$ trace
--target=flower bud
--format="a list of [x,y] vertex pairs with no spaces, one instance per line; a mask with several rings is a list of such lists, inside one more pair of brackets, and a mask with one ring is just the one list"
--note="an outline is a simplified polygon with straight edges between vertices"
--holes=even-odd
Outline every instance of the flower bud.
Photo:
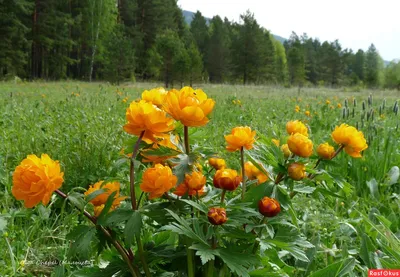
[[217,188],[223,189],[231,191],[235,190],[239,185],[241,181],[241,177],[239,176],[238,175],[236,170],[228,169],[222,169],[217,171],[214,177],[213,182],[214,186]]
[[226,163],[224,159],[218,158],[209,158],[208,163],[209,161],[210,166],[211,166],[217,170],[224,169],[226,167]]
[[275,199],[274,198],[264,197],[264,198],[260,200],[258,204],[259,210],[259,212],[263,215],[267,217],[273,217],[280,213],[281,210],[279,202]]
[[320,144],[317,149],[318,156],[324,159],[330,160],[334,154],[335,152],[335,150],[333,146],[329,145],[329,143],[322,143],[324,144]]
[[219,208],[215,207],[217,208],[211,208],[207,214],[209,222],[214,225],[221,225],[225,223],[228,219],[227,217],[225,208]]
[[305,167],[304,164],[300,163],[293,163],[289,165],[288,169],[288,173],[290,177],[294,180],[298,181],[306,177]]
[[283,153],[285,158],[287,158],[292,154],[288,146],[288,144],[283,144],[281,147],[281,149]]

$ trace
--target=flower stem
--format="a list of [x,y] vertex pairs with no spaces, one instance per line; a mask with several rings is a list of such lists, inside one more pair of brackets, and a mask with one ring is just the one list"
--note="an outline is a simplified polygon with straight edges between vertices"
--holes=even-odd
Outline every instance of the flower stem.
[[140,236],[141,235],[137,235],[136,238],[139,253],[143,268],[145,272],[146,277],[151,277],[151,274],[146,260],[144,255],[144,251],[142,243]]
[[345,145],[340,145],[340,146],[333,155],[331,159],[335,158],[340,152],[344,149]]
[[224,202],[226,191],[224,188],[221,195],[221,205],[225,204],[224,203]]
[[245,174],[244,159],[244,150],[243,145],[240,150],[241,156],[241,161],[242,177],[242,200],[244,200],[244,198],[246,190],[246,178]]
[[190,150],[189,145],[189,139],[188,126],[184,126],[184,141],[186,154],[189,154]]
[[189,249],[190,245],[190,240],[188,237],[187,242],[187,257],[188,273],[188,277],[195,277],[195,273],[194,258],[194,251],[191,249]]
[[136,156],[139,149],[140,142],[141,142],[144,135],[145,131],[142,131],[139,137],[134,146],[134,147],[130,163],[130,189],[131,199],[132,209],[135,210],[137,209],[136,198],[134,182],[135,181],[134,178],[135,174],[134,169],[134,161]]
[[[102,231],[105,236],[109,239],[121,256],[127,264],[132,275],[134,277],[140,276],[138,270],[134,268],[128,254],[127,250],[123,248],[119,241],[115,240],[111,235],[108,230],[107,230],[102,226],[96,224],[96,218],[91,215],[85,210],[83,210],[84,215],[100,230]],[[54,191],[60,196],[65,199],[69,198],[66,194],[61,191],[57,189],[57,190]]]

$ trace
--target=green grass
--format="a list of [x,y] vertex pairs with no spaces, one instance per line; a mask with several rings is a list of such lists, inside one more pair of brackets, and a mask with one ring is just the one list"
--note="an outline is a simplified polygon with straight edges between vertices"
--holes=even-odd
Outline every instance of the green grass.
[[[315,146],[326,141],[332,142],[330,134],[334,127],[342,123],[359,126],[368,140],[369,147],[361,159],[353,159],[342,153],[334,160],[336,167],[327,164],[326,168],[345,179],[352,190],[345,199],[326,197],[312,198],[300,195],[294,199],[294,206],[302,217],[301,226],[309,241],[320,240],[320,246],[312,267],[317,270],[352,255],[359,261],[354,270],[355,277],[365,271],[366,259],[362,253],[365,240],[361,234],[366,233],[372,238],[375,249],[399,247],[395,239],[386,241],[379,236],[379,232],[390,232],[399,237],[400,187],[398,181],[390,182],[388,172],[394,166],[400,166],[398,116],[393,111],[393,105],[400,97],[400,93],[395,91],[372,91],[350,92],[345,90],[317,89],[286,89],[275,87],[204,85],[203,90],[217,102],[208,126],[196,129],[190,128],[191,144],[205,145],[228,160],[232,167],[239,169],[239,156],[225,151],[224,137],[234,126],[245,125],[250,126],[257,131],[258,136],[268,139],[277,138],[283,143],[287,136],[284,126],[288,120],[301,119],[311,127],[311,137]],[[142,91],[161,85],[148,83],[114,86],[104,83],[61,82],[53,83],[0,83],[0,242],[0,276],[48,275],[52,270],[51,266],[36,264],[37,261],[64,261],[70,244],[64,237],[81,219],[78,212],[67,205],[55,195],[49,207],[39,206],[30,210],[23,208],[22,203],[15,200],[11,194],[13,169],[29,154],[47,153],[54,159],[60,161],[65,174],[64,191],[78,190],[105,178],[119,178],[126,196],[129,181],[127,163],[121,166],[118,162],[125,141],[131,137],[121,129],[125,122],[125,110],[131,101],[140,97]],[[371,92],[373,96],[372,106],[366,105],[366,112],[374,109],[374,119],[365,117],[362,128],[362,101],[366,101]],[[343,109],[337,107],[338,102],[344,107],[348,97],[349,115],[343,118]],[[385,97],[386,103],[381,116],[378,111]],[[353,118],[353,96],[357,101]],[[241,106],[231,103],[237,99],[241,100]],[[302,110],[297,114],[294,109],[297,104]],[[311,111],[311,118],[304,115],[305,110]],[[25,261],[25,267],[21,266],[20,261]],[[126,103],[122,100],[126,97],[130,99]],[[374,217],[375,213],[384,218]],[[332,103],[326,104],[327,98]],[[389,265],[397,260],[390,260]],[[365,221],[364,213],[369,221]]]

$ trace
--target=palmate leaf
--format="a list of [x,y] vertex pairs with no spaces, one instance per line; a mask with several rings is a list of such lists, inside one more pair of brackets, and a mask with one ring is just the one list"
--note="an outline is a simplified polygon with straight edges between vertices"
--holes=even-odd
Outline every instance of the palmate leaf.
[[98,189],[100,190],[95,190],[95,191],[86,196],[86,201],[89,202],[95,198],[99,195],[100,195],[106,192],[106,190],[104,189]]
[[122,222],[126,221],[131,218],[132,214],[134,211],[131,209],[117,209],[113,211],[109,213],[108,213],[103,222],[103,226],[110,226],[118,224]]
[[96,226],[91,226],[81,225],[74,228],[66,237],[68,239],[73,241],[69,250],[68,255],[69,257],[73,257],[77,256],[80,258],[85,259],[89,258],[91,249],[91,245],[92,241],[97,240],[96,233]]
[[158,145],[158,148],[150,148],[145,151],[146,156],[155,156],[164,157],[175,156],[179,154],[183,154],[179,151],[162,145]]
[[[177,222],[173,222],[161,228],[161,229],[165,230],[169,230],[178,234],[187,236],[197,242],[207,245],[206,237],[202,232],[200,228],[195,228],[196,232],[192,229],[187,221],[176,214],[173,211],[166,209],[167,211]],[[194,222],[199,220],[197,219],[193,219]]]
[[352,272],[356,262],[354,258],[348,258],[341,261],[332,264],[328,266],[323,269],[317,271],[310,275],[308,276],[311,277],[339,277],[344,276],[349,273]]
[[77,208],[82,211],[83,210],[85,205],[85,201],[82,194],[77,192],[72,192],[68,194],[67,199]]
[[191,152],[189,155],[185,154],[180,154],[169,160],[174,164],[175,164],[173,171],[174,175],[178,177],[177,185],[183,182],[186,173],[190,173],[191,171],[192,166],[197,162],[199,158],[199,154],[195,152]]
[[128,221],[125,227],[124,233],[125,241],[127,245],[131,245],[133,243],[134,239],[135,236],[139,236],[140,234],[141,229],[142,225],[142,220],[141,215],[139,211],[134,211]]

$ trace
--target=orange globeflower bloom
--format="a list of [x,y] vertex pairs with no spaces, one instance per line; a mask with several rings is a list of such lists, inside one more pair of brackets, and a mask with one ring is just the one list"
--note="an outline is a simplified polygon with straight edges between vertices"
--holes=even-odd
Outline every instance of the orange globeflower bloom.
[[225,223],[228,219],[227,217],[225,208],[219,208],[215,207],[210,209],[207,215],[209,222],[214,225],[221,225]]
[[207,95],[200,89],[195,90],[190,87],[184,87],[179,91],[174,89],[169,91],[165,99],[163,106],[166,112],[167,112],[175,119],[181,121],[183,125],[190,127],[195,127],[202,126],[208,123],[209,119],[207,117],[211,112],[215,104],[214,100],[207,98]]
[[150,90],[147,90],[143,91],[142,96],[142,100],[144,100],[148,102],[150,102],[159,107],[160,107],[163,105],[167,92],[164,88],[160,87],[156,88],[154,88]]
[[268,180],[268,176],[259,170],[252,162],[249,161],[245,163],[245,173],[248,178],[248,179],[253,180],[257,179],[259,184],[266,182]]
[[95,206],[100,206],[106,204],[108,197],[114,192],[116,192],[112,206],[112,210],[120,204],[120,202],[127,198],[123,196],[119,196],[120,188],[120,183],[116,181],[103,184],[104,182],[105,181],[100,181],[90,186],[86,192],[83,194],[86,196],[98,190],[102,189],[105,191],[99,195],[98,195],[93,199],[88,202],[92,203]]
[[305,166],[304,164],[300,163],[291,163],[288,168],[288,175],[294,180],[298,181],[306,177]]
[[338,103],[337,106],[339,108],[341,108],[342,107],[341,103]]
[[175,128],[173,119],[167,117],[166,113],[158,108],[154,105],[143,100],[137,102],[132,102],[126,111],[126,118],[128,123],[124,125],[124,129],[127,133],[139,136],[143,131],[145,132],[143,138],[146,142],[155,142],[157,137],[162,137],[166,133],[173,130]]
[[281,210],[279,202],[275,199],[273,198],[265,197],[261,199],[258,204],[259,210],[260,213],[266,217],[273,217],[280,213]]
[[206,177],[200,172],[194,171],[190,174],[185,174],[185,182],[188,188],[195,190],[201,190],[204,186],[206,183]]
[[355,127],[350,126],[346,124],[342,124],[336,127],[332,134],[331,134],[334,141],[339,144],[344,145],[344,149],[346,153],[353,157],[357,158],[361,157],[361,152],[368,148],[366,141],[362,132],[357,130]]
[[46,154],[42,154],[40,158],[35,155],[28,155],[16,168],[13,174],[13,178],[12,195],[18,200],[23,200],[25,208],[31,208],[41,202],[45,205],[49,203],[52,193],[56,190],[60,188],[64,180],[63,177],[64,173],[61,171],[59,161],[54,161]]
[[225,139],[228,145],[227,145],[226,149],[231,152],[238,151],[236,150],[241,150],[242,147],[244,147],[248,150],[253,148],[253,145],[255,141],[255,137],[256,133],[255,131],[251,131],[251,128],[247,126],[244,127],[242,126],[238,127],[236,127],[232,129],[231,134],[225,136]]
[[287,158],[292,154],[288,146],[288,144],[283,144],[281,147],[281,149],[283,153],[285,158]]
[[142,191],[150,193],[149,198],[150,199],[156,198],[161,196],[175,186],[177,182],[177,176],[173,175],[170,167],[161,165],[162,164],[157,164],[153,167],[148,169],[144,172],[143,177],[142,183],[140,187]]
[[217,171],[213,179],[213,183],[216,188],[224,189],[227,190],[232,191],[236,189],[239,185],[242,179],[242,178],[238,175],[236,170],[228,169],[222,169]]
[[299,133],[295,133],[289,137],[287,143],[289,148],[291,152],[298,156],[306,158],[311,156],[313,151],[313,144],[311,140],[307,137]]
[[295,121],[291,121],[287,122],[286,127],[287,133],[290,135],[297,133],[299,133],[303,135],[308,137],[308,130],[305,124],[298,120],[293,120]]
[[334,154],[335,152],[335,150],[333,146],[329,145],[329,143],[325,142],[327,143],[320,144],[317,149],[318,156],[324,159],[330,160]]
[[180,196],[184,196],[186,194],[189,196],[196,196],[196,195],[200,196],[204,194],[204,186],[199,190],[195,190],[188,187],[186,182],[183,182],[183,183],[179,185],[173,193],[176,195]]
[[218,158],[209,158],[208,163],[209,161],[209,163],[213,168],[217,170],[222,169],[224,169],[226,167],[226,163],[224,159]]
[[308,111],[305,111],[305,115],[309,117],[310,115],[310,111],[306,110]]

